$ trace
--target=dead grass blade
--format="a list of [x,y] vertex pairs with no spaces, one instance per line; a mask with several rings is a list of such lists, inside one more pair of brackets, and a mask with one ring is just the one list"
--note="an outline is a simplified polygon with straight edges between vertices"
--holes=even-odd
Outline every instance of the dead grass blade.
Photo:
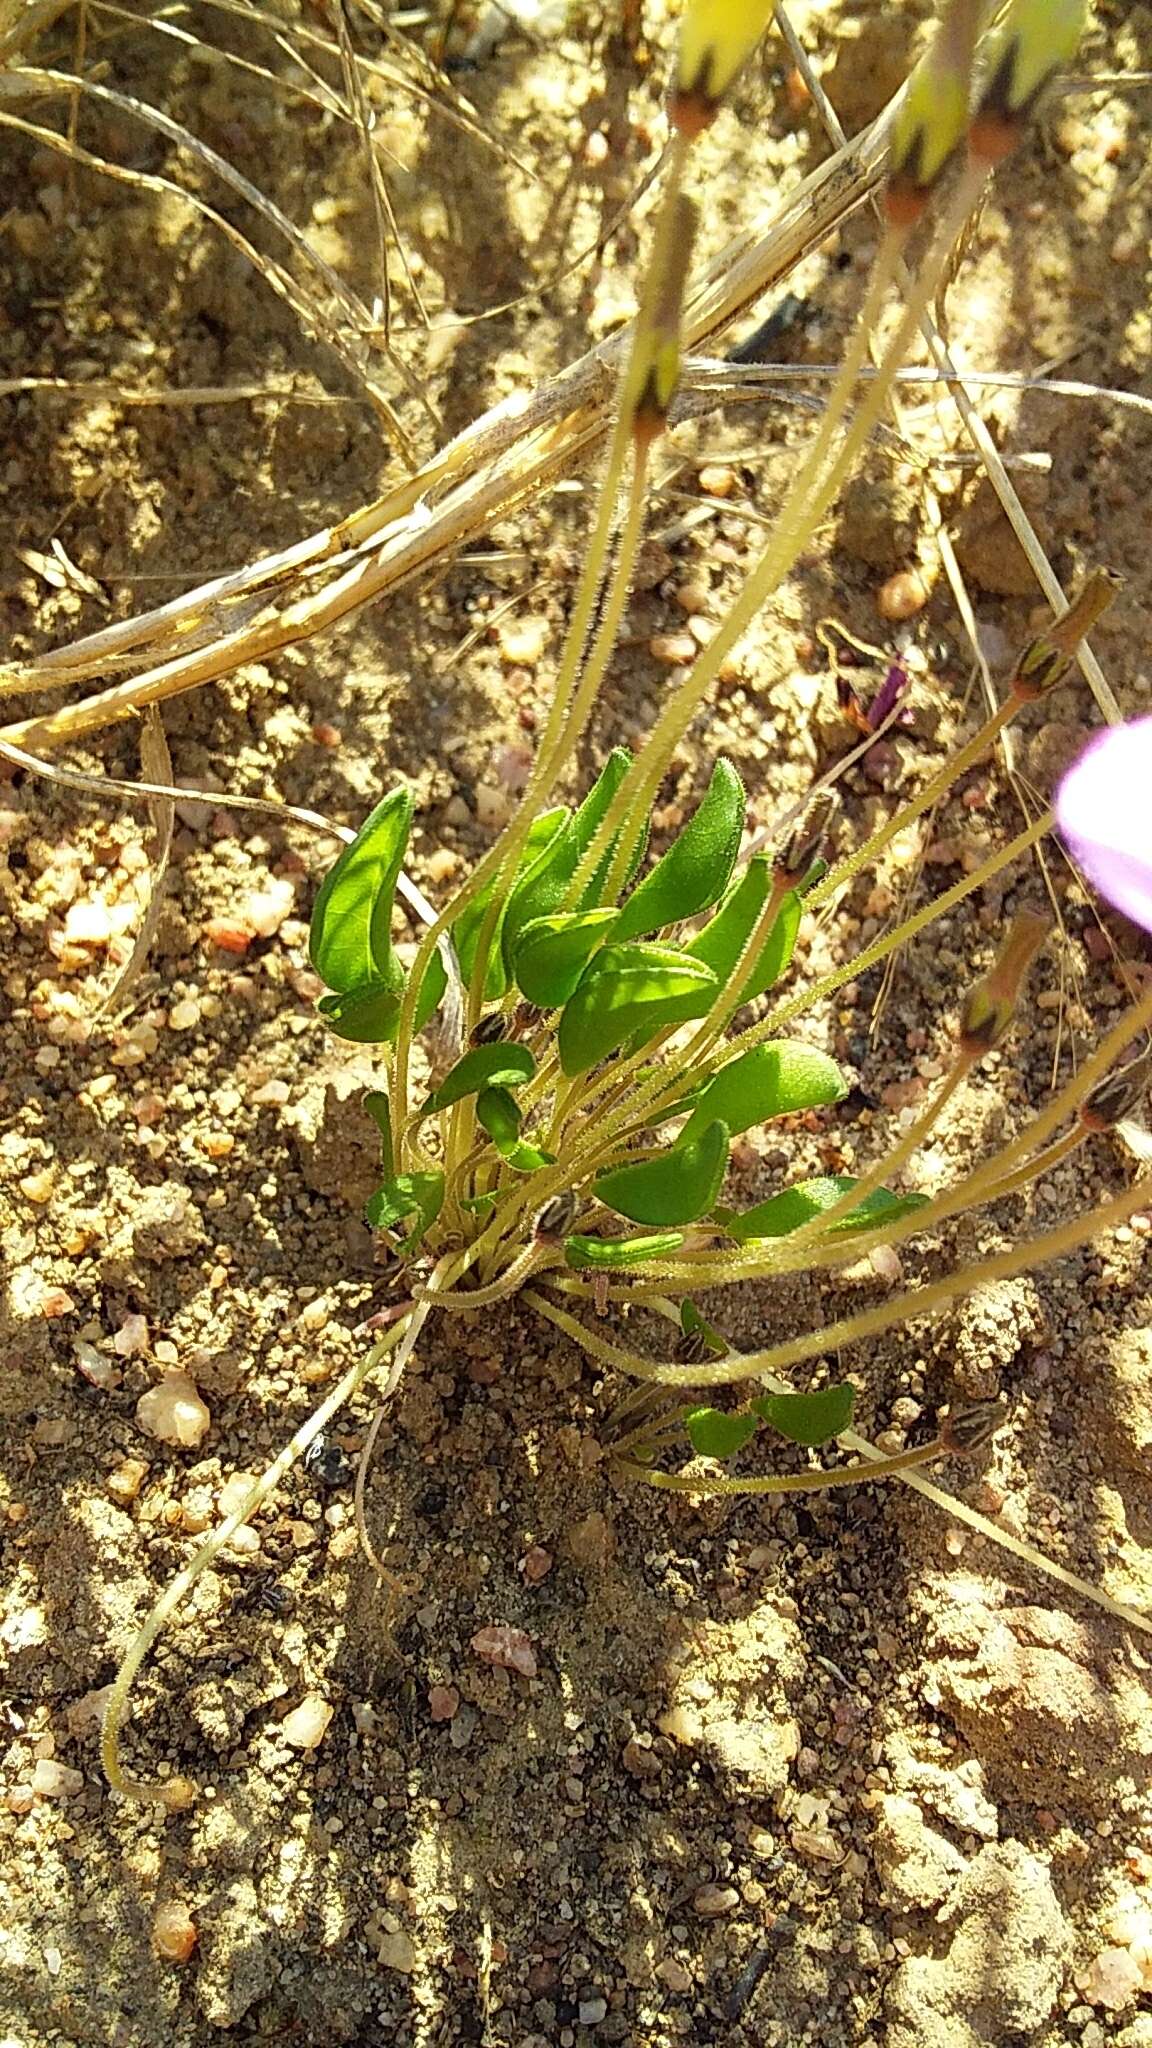
[[[504,400],[394,489],[331,528],[156,610],[0,676],[0,692],[12,692],[102,672],[109,654],[178,634],[220,600],[224,580],[233,598],[263,594],[270,604],[261,617],[85,700],[10,728],[11,738],[49,746],[134,714],[141,705],[167,698],[329,629],[483,532],[487,526],[585,462],[605,431],[621,355],[628,344],[628,330],[587,353],[539,390]],[[882,173],[894,103],[871,128],[802,181],[778,213],[763,216],[714,259],[686,311],[687,342],[697,346],[738,316],[865,200]],[[320,590],[300,598],[298,581],[351,549],[355,559]]]
[[[154,795],[149,800],[153,829],[150,862],[149,898],[131,952],[96,1011],[97,1019],[118,1013],[147,959],[162,910],[175,821],[175,803],[173,797]],[[140,735],[140,761],[144,776],[154,784],[172,784],[172,763],[158,707],[148,706],[142,719]]]

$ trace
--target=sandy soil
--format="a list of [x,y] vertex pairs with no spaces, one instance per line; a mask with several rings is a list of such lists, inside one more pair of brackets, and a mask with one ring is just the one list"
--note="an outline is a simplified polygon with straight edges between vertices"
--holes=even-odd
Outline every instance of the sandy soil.
[[[375,1136],[356,1106],[366,1063],[330,1042],[313,1012],[305,926],[324,851],[305,829],[204,802],[180,805],[163,909],[148,961],[117,1017],[98,1014],[149,898],[149,816],[13,774],[0,787],[3,1618],[1,2014],[5,2046],[237,2042],[790,2045],[1152,2044],[1152,1724],[1145,1643],[896,1487],[791,1504],[693,1504],[623,1487],[600,1444],[617,1393],[523,1308],[428,1339],[383,1428],[368,1497],[372,1531],[405,1590],[392,1601],[356,1552],[350,1484],[372,1403],[358,1403],[200,1586],[138,1685],[128,1756],[143,1773],[188,1774],[202,1796],[168,1820],[109,1798],[96,1761],[95,1712],[132,1629],[239,1476],[260,1470],[356,1350],[383,1283],[359,1209],[372,1182]],[[43,143],[8,135],[0,373],[147,388],[260,383],[270,395],[227,404],[137,406],[76,391],[5,393],[0,600],[6,646],[21,658],[294,539],[367,501],[400,466],[344,369],[183,201],[70,168]],[[434,579],[276,664],[173,702],[164,718],[176,778],[194,788],[281,797],[353,822],[401,775],[418,796],[413,871],[435,898],[487,843],[549,682],[587,512],[571,490],[504,524]],[[398,341],[447,432],[572,358],[629,311],[635,226],[572,270],[652,159],[658,78],[591,24],[558,44],[515,41],[455,82],[531,178],[394,87],[379,103],[394,204],[434,329],[425,339],[397,280]],[[967,1500],[1127,1601],[1152,1608],[1152,1370],[1145,1218],[1103,1244],[849,1357],[865,1429],[914,1442],[949,1397],[1006,1395],[1011,1418],[980,1470],[946,1475]],[[738,761],[764,821],[846,742],[816,627],[828,614],[890,652],[877,591],[916,560],[936,588],[909,626],[916,728],[846,781],[846,835],[860,833],[968,727],[978,690],[924,508],[922,450],[954,531],[987,653],[1003,660],[1028,632],[1036,594],[949,416],[913,390],[856,489],[756,632],[662,793],[661,830],[672,831],[721,749]],[[969,362],[1151,393],[1144,86],[1066,95],[986,206],[947,308],[950,337]],[[161,107],[259,182],[360,292],[374,290],[372,213],[351,134],[287,86],[308,81],[257,25],[193,7],[179,23],[277,74],[272,84],[108,11],[90,18],[88,60],[119,90]],[[807,412],[778,400],[682,428],[653,515],[653,542],[586,763],[649,723],[667,678],[649,643],[723,602],[807,428]],[[803,1172],[866,1161],[939,1070],[956,989],[985,962],[1008,909],[1043,892],[1037,868],[936,926],[886,988],[865,976],[808,1026],[855,1071],[860,1089],[801,1128],[757,1133],[742,1171],[750,1199]],[[1011,392],[984,404],[1063,577],[1102,559],[1129,579],[1097,646],[1124,709],[1147,709],[1147,415],[1104,401]],[[1019,1121],[1148,967],[1137,936],[1097,918],[1055,856],[1050,869],[1063,919],[1018,1043],[983,1069],[915,1171],[928,1188]],[[990,761],[800,949],[801,974],[871,937],[904,894],[947,883],[1020,825],[1001,761]],[[707,248],[827,151],[774,46],[709,145]],[[901,75],[906,11],[796,7],[846,126],[870,119]],[[903,1258],[908,1280],[1082,1210],[1130,1169],[1108,1142],[1080,1152],[1041,1190]],[[875,228],[864,212],[791,283],[806,305],[779,344],[786,361],[830,362],[858,299]],[[882,1297],[894,1275],[869,1271],[724,1307],[725,1327],[745,1343]],[[161,135],[85,103],[79,139],[116,162],[185,180],[235,219],[251,217]],[[1079,685],[1022,723],[1018,764],[1041,791],[1096,713]],[[140,1428],[138,1400],[173,1365],[196,1381],[211,1421],[198,1447],[174,1451]],[[1084,72],[1148,69],[1150,9],[1101,4]],[[472,1639],[495,1623],[527,1632],[535,1677],[486,1665]],[[138,774],[137,733],[127,725],[70,758],[113,775]],[[156,1951],[166,1909],[190,1914],[199,1938],[183,1963]],[[705,468],[728,467],[730,491],[686,529]],[[34,54],[72,68],[70,14]],[[221,923],[262,928],[241,954],[220,948]],[[524,618],[542,622],[531,661],[506,636]],[[402,413],[422,449],[434,433],[411,398]]]

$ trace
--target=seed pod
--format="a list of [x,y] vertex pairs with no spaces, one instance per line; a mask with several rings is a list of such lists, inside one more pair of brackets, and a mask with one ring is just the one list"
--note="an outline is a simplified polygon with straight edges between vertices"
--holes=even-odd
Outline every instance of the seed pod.
[[959,1033],[961,1051],[970,1059],[978,1059],[1002,1042],[1013,1021],[1024,979],[1035,955],[1051,928],[1051,919],[1044,913],[1025,909],[1014,918],[992,969],[971,988],[962,1008]]
[[469,1044],[475,1046],[497,1043],[504,1039],[508,1032],[508,1020],[502,1011],[494,1011],[479,1020],[470,1035]]
[[579,1212],[580,1200],[573,1189],[564,1189],[545,1203],[535,1218],[534,1235],[537,1241],[548,1242],[559,1242],[569,1235]]
[[1080,1106],[1079,1116],[1086,1129],[1093,1132],[1103,1132],[1114,1128],[1137,1111],[1152,1078],[1152,1055],[1144,1053],[1106,1077],[1090,1092]]
[[684,194],[677,195],[673,215],[653,250],[651,270],[638,318],[623,402],[630,409],[633,435],[645,447],[664,429],[680,375],[682,310],[698,216],[693,202]]

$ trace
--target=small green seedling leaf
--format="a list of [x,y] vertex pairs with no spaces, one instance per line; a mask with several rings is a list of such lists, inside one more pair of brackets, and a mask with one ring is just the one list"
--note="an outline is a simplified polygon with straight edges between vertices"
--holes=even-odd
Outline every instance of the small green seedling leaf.
[[723,1123],[716,1120],[696,1138],[606,1172],[595,1179],[594,1192],[600,1202],[629,1220],[659,1227],[693,1222],[714,1207],[729,1159],[729,1131]]
[[[557,806],[534,819],[529,829],[524,849],[517,864],[516,872],[497,921],[489,954],[484,997],[485,1002],[498,1001],[506,993],[509,983],[502,950],[503,929],[508,900],[521,879],[532,869],[542,853],[573,815],[568,806]],[[451,931],[463,980],[466,985],[471,983],[479,937],[492,897],[494,882],[489,882],[465,907]]]
[[398,1024],[403,976],[398,964],[396,986],[372,985],[348,994],[332,994],[319,998],[317,1009],[331,1029],[341,1038],[355,1043],[388,1043],[395,1037]]
[[574,1270],[608,1271],[624,1269],[672,1256],[685,1242],[681,1232],[669,1232],[638,1237],[606,1239],[597,1237],[576,1235],[568,1237],[564,1243],[565,1261]]
[[807,1447],[816,1447],[834,1438],[850,1427],[854,1411],[855,1389],[850,1383],[841,1383],[806,1394],[770,1394],[758,1397],[749,1404],[753,1412],[791,1442]]
[[[803,1182],[740,1214],[717,1209],[715,1218],[736,1242],[783,1237],[812,1222],[842,1198],[856,1184],[851,1176],[829,1176]],[[883,1189],[877,1189],[852,1211],[830,1226],[830,1235],[845,1235],[893,1222],[925,1205],[928,1198],[918,1194],[896,1196]]]
[[389,1180],[369,1199],[365,1209],[366,1220],[373,1229],[390,1229],[414,1213],[417,1220],[412,1232],[404,1239],[400,1249],[412,1249],[438,1216],[444,1198],[445,1174],[440,1170],[402,1175]]
[[[522,933],[528,924],[567,908],[579,912],[597,907],[614,848],[609,847],[589,885],[582,891],[580,901],[566,905],[565,899],[574,876],[632,762],[626,749],[615,749],[579,810],[550,842],[517,883],[508,901],[503,938],[505,967],[510,973]],[[642,856],[644,838],[633,851],[629,876]]]
[[694,1302],[685,1297],[680,1303],[680,1321],[683,1334],[697,1344],[702,1352],[715,1357],[722,1357],[728,1353],[729,1347],[725,1339],[701,1314]]
[[498,1152],[515,1170],[530,1173],[555,1163],[556,1156],[520,1138],[522,1114],[514,1098],[505,1087],[493,1086],[482,1090],[477,1098],[476,1111],[478,1121],[491,1138]]
[[[775,885],[771,862],[763,856],[755,856],[707,925],[686,945],[685,950],[712,968],[721,983],[728,983]],[[773,987],[790,964],[802,916],[801,894],[793,889],[784,898],[756,959],[749,964],[738,995],[733,992],[733,1001],[740,1006]]]
[[711,970],[675,948],[635,943],[618,946],[610,943],[594,956],[561,1015],[558,1037],[562,1071],[570,1077],[583,1073],[632,1038],[647,1043],[661,1028],[706,1015],[718,988]]
[[370,1091],[363,1097],[363,1107],[376,1125],[381,1136],[381,1163],[385,1179],[390,1180],[395,1173],[393,1131],[389,1099],[384,1091]]
[[687,1412],[684,1421],[695,1455],[720,1460],[730,1458],[746,1444],[759,1427],[759,1418],[756,1414],[724,1412],[710,1407],[701,1407]]
[[437,949],[424,975],[414,1014],[414,1029],[418,1034],[423,1029],[439,1006],[446,991],[448,978],[447,971],[439,950]]
[[682,1139],[696,1138],[707,1125],[720,1118],[734,1136],[775,1117],[835,1102],[848,1091],[839,1067],[824,1053],[799,1042],[775,1041],[750,1049],[720,1069],[695,1097],[692,1113],[681,1135]]
[[513,966],[516,983],[527,1000],[547,1009],[561,1008],[573,993],[592,954],[616,919],[617,913],[610,907],[581,912],[561,913],[533,920],[523,928],[516,946]]
[[455,1064],[436,1089],[431,1092],[422,1105],[421,1114],[426,1115],[446,1108],[484,1089],[522,1086],[533,1077],[536,1069],[534,1057],[528,1048],[516,1041],[501,1041],[471,1047]]
[[346,847],[326,877],[317,896],[310,925],[309,948],[311,963],[329,989],[346,996],[382,985],[393,986],[394,956],[391,940],[391,917],[395,888],[407,843],[413,811],[412,793],[399,787],[376,806],[352,843]]
[[745,813],[745,791],[739,776],[729,762],[720,759],[715,765],[707,793],[689,823],[624,904],[613,937],[617,942],[651,934],[709,907],[719,900],[728,884],[739,848]]

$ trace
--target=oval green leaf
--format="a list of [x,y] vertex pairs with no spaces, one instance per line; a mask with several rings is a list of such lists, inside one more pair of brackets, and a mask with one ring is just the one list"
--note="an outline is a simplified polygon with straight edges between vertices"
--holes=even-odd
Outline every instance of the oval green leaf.
[[686,1430],[696,1455],[721,1460],[731,1457],[749,1441],[759,1426],[759,1419],[755,1414],[727,1412],[708,1407],[701,1407],[688,1412],[684,1419]]
[[634,1036],[644,1043],[665,1027],[707,1014],[718,988],[712,971],[677,949],[634,943],[623,945],[608,944],[595,955],[561,1014],[558,1036],[561,1066],[568,1077],[583,1073]]
[[389,1099],[385,1091],[368,1091],[363,1098],[363,1107],[376,1125],[381,1137],[381,1164],[386,1180],[394,1176],[394,1157],[393,1130]]
[[388,1043],[394,1038],[398,1025],[403,974],[397,961],[395,986],[369,986],[349,994],[332,994],[319,999],[317,1009],[331,1029],[341,1038],[355,1043]]
[[520,1138],[522,1114],[512,1094],[505,1087],[493,1086],[482,1090],[477,1098],[476,1111],[478,1121],[491,1138],[499,1154],[517,1171],[532,1172],[555,1163],[555,1156]]
[[391,940],[391,917],[395,887],[407,844],[413,810],[412,792],[402,787],[390,792],[375,809],[328,873],[317,896],[310,923],[309,952],[312,965],[328,987],[343,995],[391,983],[394,958]]
[[536,1072],[535,1059],[529,1049],[518,1041],[501,1041],[472,1047],[458,1060],[436,1089],[429,1094],[421,1108],[421,1116],[444,1109],[486,1088],[505,1088],[523,1086]]
[[513,966],[516,983],[527,1000],[547,1009],[560,1008],[573,993],[591,956],[618,914],[608,907],[582,912],[561,913],[534,920],[524,927],[516,946]]
[[681,1138],[694,1138],[712,1121],[721,1119],[735,1136],[769,1119],[837,1101],[848,1091],[839,1067],[824,1053],[800,1042],[772,1041],[740,1055],[723,1067],[700,1090]]
[[[722,984],[728,984],[775,885],[771,862],[765,856],[755,856],[707,926],[685,945],[685,950],[711,967]],[[793,889],[785,895],[756,959],[748,965],[736,1001],[743,1005],[773,987],[791,962],[802,916],[801,895]]]
[[841,1383],[810,1393],[768,1394],[757,1398],[749,1404],[753,1412],[791,1442],[811,1448],[829,1441],[851,1427],[856,1391],[850,1383]]
[[684,1224],[695,1221],[713,1208],[728,1164],[729,1131],[721,1121],[711,1123],[698,1137],[603,1173],[594,1182],[594,1195],[607,1207],[631,1221],[657,1226]]
[[624,904],[613,937],[617,941],[644,936],[691,916],[717,902],[727,886],[738,854],[745,813],[745,790],[736,770],[723,758],[715,764],[707,792],[689,823]]
[[[502,951],[503,924],[509,898],[518,881],[532,869],[542,853],[573,815],[567,806],[558,806],[534,818],[495,928],[488,963],[484,996],[486,1002],[499,1000],[506,992],[509,982]],[[464,908],[451,930],[463,981],[471,983],[479,937],[492,898],[495,876]]]
[[[728,1235],[738,1242],[784,1237],[816,1219],[851,1191],[856,1182],[850,1176],[828,1176],[803,1182],[740,1214],[718,1210],[717,1217]],[[896,1196],[883,1189],[877,1189],[852,1211],[830,1226],[829,1235],[845,1235],[891,1223],[925,1205],[928,1198],[918,1194]]]
[[684,1243],[683,1233],[671,1232],[631,1238],[604,1239],[599,1237],[575,1235],[564,1240],[565,1263],[574,1270],[610,1271],[624,1269],[672,1256]]
[[414,1213],[417,1222],[401,1248],[412,1248],[438,1215],[444,1199],[445,1177],[441,1170],[401,1175],[389,1180],[370,1198],[365,1208],[365,1217],[371,1227],[378,1229],[392,1228]]
[[[509,899],[504,926],[504,962],[510,973],[521,935],[529,923],[567,908],[578,912],[597,907],[613,849],[609,847],[592,880],[577,903],[565,904],[570,884],[630,766],[632,758],[626,749],[615,749],[583,803],[517,883]],[[643,837],[630,862],[630,873],[643,855]]]

